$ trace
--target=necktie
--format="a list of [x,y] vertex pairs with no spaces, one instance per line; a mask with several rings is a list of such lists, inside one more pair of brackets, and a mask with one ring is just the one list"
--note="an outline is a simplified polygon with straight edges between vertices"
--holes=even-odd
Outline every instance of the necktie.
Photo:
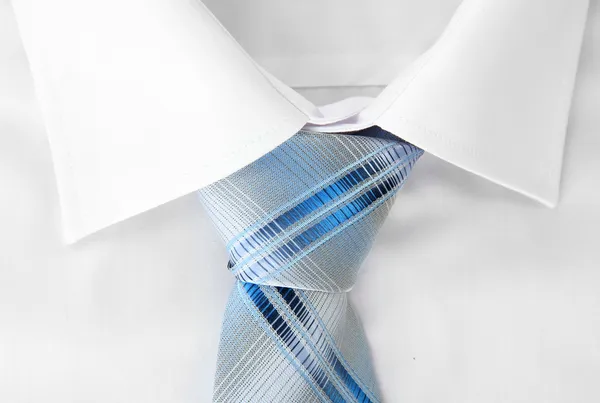
[[301,131],[272,151],[249,165],[200,191],[200,198],[227,245],[229,256],[228,268],[236,278],[226,309],[221,333],[213,398],[213,402],[298,402],[381,402],[364,332],[359,319],[349,303],[347,293],[355,282],[358,270],[406,177],[423,151],[376,127],[351,134],[326,134]]

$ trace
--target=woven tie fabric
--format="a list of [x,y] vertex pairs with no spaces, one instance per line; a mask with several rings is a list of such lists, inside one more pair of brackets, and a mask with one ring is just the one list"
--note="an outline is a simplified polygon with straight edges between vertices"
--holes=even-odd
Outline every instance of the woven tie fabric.
[[381,402],[370,358],[369,348],[360,322],[348,300],[347,293],[355,282],[358,270],[391,206],[394,198],[422,151],[376,127],[352,134],[326,134],[301,131],[265,156],[227,177],[201,190],[200,198],[227,245],[229,256],[228,268],[237,279],[227,305],[221,333],[213,402],[303,403],[320,402]]

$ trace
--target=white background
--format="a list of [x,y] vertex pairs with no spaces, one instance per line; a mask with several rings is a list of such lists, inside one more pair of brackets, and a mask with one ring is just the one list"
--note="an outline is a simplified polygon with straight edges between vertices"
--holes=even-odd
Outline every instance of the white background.
[[[592,2],[568,134],[560,205],[554,211],[430,156],[425,156],[416,167],[372,250],[352,297],[367,329],[383,393],[388,402],[552,402],[594,402],[600,400],[600,253],[598,246],[600,184],[600,118],[597,112],[600,101],[600,4]],[[209,402],[221,316],[232,281],[225,268],[226,257],[222,245],[193,196],[180,199],[101,232],[70,248],[62,245],[58,202],[49,149],[25,60],[7,0],[0,0],[0,287],[0,401],[10,403],[48,402],[149,403]],[[336,99],[355,89],[307,89],[303,92],[318,103]],[[376,87],[360,91],[377,93]]]

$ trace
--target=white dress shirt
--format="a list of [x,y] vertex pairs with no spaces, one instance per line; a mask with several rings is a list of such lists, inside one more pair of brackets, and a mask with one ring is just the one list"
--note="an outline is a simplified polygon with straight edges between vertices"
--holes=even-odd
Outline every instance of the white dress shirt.
[[[587,402],[599,399],[600,347],[599,253],[594,231],[599,222],[597,113],[600,79],[594,53],[598,48],[598,4],[579,0],[514,1],[414,2],[303,2],[287,10],[273,0],[260,0],[254,8],[225,0],[206,2],[219,20],[200,4],[186,0],[106,0],[102,2],[22,0],[0,0],[0,183],[5,190],[0,205],[0,402],[209,402],[220,322],[231,283],[222,247],[194,197],[184,196],[256,159],[304,126],[323,131],[355,130],[375,123],[428,150],[403,191],[370,256],[352,298],[363,319],[385,401],[530,402]],[[560,186],[563,194],[556,209],[547,209],[480,176],[554,207]],[[324,107],[317,106],[341,100],[350,86],[355,97]],[[565,135],[567,140],[562,186],[560,182]],[[586,18],[588,22],[581,59],[579,55]]]
[[[67,241],[72,241],[121,220],[194,191],[250,163],[286,139],[307,123],[321,130],[355,130],[375,124],[448,161],[550,205],[556,205],[567,120],[588,4],[587,0],[547,0],[529,1],[467,0],[461,4],[439,38],[396,75],[379,95],[367,103],[347,102],[326,114],[257,64],[200,1],[183,0],[109,0],[93,3],[71,0],[13,0],[51,144]],[[253,14],[234,9],[238,19],[255,21],[261,10],[272,10],[269,18],[285,22],[304,21],[300,33],[313,30],[311,23],[337,30],[333,22],[311,17],[319,14],[318,6],[305,3],[298,9],[313,10],[308,16],[292,11],[278,13],[274,1],[265,1]],[[360,5],[339,4],[339,12],[365,14],[364,32],[372,32],[390,19],[390,14],[410,12],[410,0],[402,7],[385,1]],[[270,22],[257,20],[246,33],[261,38],[261,28]],[[348,63],[331,62],[333,70],[351,70],[351,56]],[[413,9],[413,18],[427,19],[420,6]],[[385,33],[390,39],[411,33],[390,31]],[[311,45],[317,55],[328,43]],[[361,28],[363,19],[354,17],[353,24]],[[368,53],[354,59],[369,60]],[[320,57],[305,55],[309,61]]]

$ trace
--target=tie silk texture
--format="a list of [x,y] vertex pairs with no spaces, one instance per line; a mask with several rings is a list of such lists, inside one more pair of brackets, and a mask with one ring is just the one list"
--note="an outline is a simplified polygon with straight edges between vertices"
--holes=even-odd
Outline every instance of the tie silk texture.
[[237,279],[226,308],[219,349],[213,402],[298,402],[381,402],[363,329],[348,299],[347,293],[356,282],[357,272],[407,175],[423,151],[376,127],[351,134],[326,134],[301,131],[272,151],[251,164],[200,191],[200,198],[227,244],[229,259],[228,267]]

